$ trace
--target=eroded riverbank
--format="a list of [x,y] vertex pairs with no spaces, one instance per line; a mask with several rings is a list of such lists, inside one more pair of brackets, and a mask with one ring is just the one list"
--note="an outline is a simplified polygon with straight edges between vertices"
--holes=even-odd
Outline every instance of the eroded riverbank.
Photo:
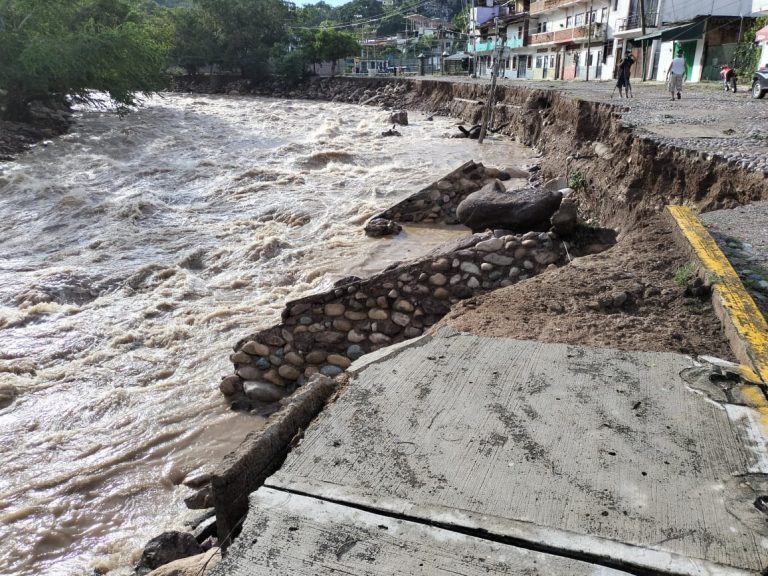
[[81,113],[72,133],[2,166],[0,236],[0,380],[16,390],[15,402],[0,412],[1,459],[4,473],[0,486],[0,561],[8,574],[83,574],[131,566],[144,543],[165,528],[178,527],[188,489],[179,483],[227,454],[259,420],[230,413],[217,387],[233,340],[277,320],[284,301],[327,288],[337,279],[361,269],[375,273],[396,258],[416,256],[432,247],[419,228],[385,247],[363,235],[361,225],[367,218],[473,157],[492,165],[525,162],[529,151],[501,138],[480,149],[473,143],[449,139],[455,121],[440,117],[431,122],[416,114],[398,142],[378,137],[388,118],[384,112],[350,105],[247,98],[170,95],[156,99],[123,120],[103,112]]
[[[6,525],[27,535],[20,548],[2,554],[6,565],[19,566],[18,575],[38,571],[69,573],[83,566],[105,569],[130,563],[141,545],[162,529],[176,524],[186,490],[176,486],[189,471],[219,460],[242,437],[213,384],[227,370],[229,346],[244,334],[275,323],[284,301],[329,288],[336,278],[359,271],[376,272],[376,240],[365,240],[360,229],[367,218],[473,157],[492,166],[521,165],[526,152],[518,147],[478,148],[473,142],[446,138],[456,132],[451,119],[417,120],[400,140],[377,138],[389,114],[375,108],[293,101],[175,96],[120,123],[73,134],[34,155],[41,165],[4,173],[2,188],[17,192],[4,219],[3,241],[11,250],[1,289],[5,324],[0,336],[13,343],[1,374],[21,391],[17,403],[0,414],[11,473],[2,493]],[[580,171],[591,194],[577,193],[583,212],[625,231],[676,199],[703,208],[737,204],[765,194],[764,178],[728,161],[636,138],[610,106],[573,100],[561,94],[506,88],[496,113],[506,132],[543,151],[542,170],[549,177]],[[449,114],[470,122],[478,118],[485,87],[416,81],[391,100],[393,105]],[[309,97],[358,102],[382,83],[347,85],[342,79]],[[93,467],[84,480],[68,481],[85,462]],[[48,463],[35,469],[23,459],[25,452]],[[60,147],[72,146],[80,156],[67,160]],[[170,129],[177,124],[190,128],[185,137]],[[165,402],[190,408],[169,410]],[[91,231],[93,220],[104,228]],[[214,448],[201,453],[200,444]],[[23,446],[10,439],[25,438]]]

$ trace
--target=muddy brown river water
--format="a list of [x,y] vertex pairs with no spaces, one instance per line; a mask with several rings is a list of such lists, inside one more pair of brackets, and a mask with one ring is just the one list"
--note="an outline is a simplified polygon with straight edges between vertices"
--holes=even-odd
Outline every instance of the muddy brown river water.
[[247,98],[174,95],[150,99],[144,107],[122,119],[104,111],[81,111],[71,134],[0,166],[0,389],[16,389],[16,400],[0,412],[0,572],[7,575],[128,574],[143,544],[162,530],[179,526],[184,518],[185,476],[209,468],[261,422],[255,417],[229,412],[216,385],[229,368],[228,355],[235,340],[277,320],[284,301],[327,288],[342,275],[374,273],[393,261],[417,256],[463,231],[410,228],[396,240],[370,240],[361,231],[367,218],[471,159],[495,166],[522,165],[530,152],[514,143],[494,138],[483,143],[448,138],[457,131],[451,118],[429,121],[414,112],[402,138],[378,137],[388,127],[386,111],[341,104]]

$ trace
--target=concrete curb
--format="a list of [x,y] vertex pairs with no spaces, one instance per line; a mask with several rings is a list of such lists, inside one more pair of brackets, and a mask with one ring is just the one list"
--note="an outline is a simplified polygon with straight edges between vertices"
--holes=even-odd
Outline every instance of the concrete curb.
[[667,206],[665,213],[673,225],[673,231],[680,245],[691,253],[695,259],[699,269],[699,274],[712,283],[712,300],[715,312],[722,322],[725,332],[736,358],[754,371],[754,381],[768,384],[768,324],[755,303],[744,287],[737,273],[711,236],[690,208],[683,206]]
[[328,377],[318,375],[293,395],[289,403],[272,417],[264,429],[249,434],[235,451],[229,454],[221,464],[222,469],[211,478],[212,493],[216,516],[218,538],[223,549],[231,543],[248,511],[248,495],[259,488],[270,475],[280,468],[295,439],[299,438],[310,422],[321,410],[328,399],[337,388],[336,382]]

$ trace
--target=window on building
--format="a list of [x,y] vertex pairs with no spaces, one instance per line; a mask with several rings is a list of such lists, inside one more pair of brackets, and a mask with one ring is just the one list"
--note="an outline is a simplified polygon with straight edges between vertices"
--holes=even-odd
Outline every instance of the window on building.
[[566,28],[572,28],[573,26],[574,19],[573,16],[567,16],[566,19]]
[[544,67],[543,58],[542,56],[537,56],[536,59],[536,68],[542,68]]
[[585,14],[583,13],[579,13],[581,14],[576,14],[574,20],[574,25],[576,26],[580,26],[584,25],[585,21]]
[[519,26],[518,29],[517,37],[520,38],[524,37],[523,36],[523,27],[521,26]]
[[607,13],[608,9],[606,8],[602,8],[601,11],[600,19],[599,21],[603,23],[607,23],[608,14]]
[[530,68],[532,67],[532,55],[528,55],[527,63],[527,67]]
[[512,68],[517,68],[517,56],[513,56],[512,59]]
[[550,57],[549,66],[550,68],[554,68],[555,64],[555,56],[553,55],[551,56]]

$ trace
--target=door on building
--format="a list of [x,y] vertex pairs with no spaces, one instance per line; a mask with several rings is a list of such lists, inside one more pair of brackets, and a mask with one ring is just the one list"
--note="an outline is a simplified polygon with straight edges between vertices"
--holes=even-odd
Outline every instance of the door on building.
[[690,81],[692,77],[693,68],[697,43],[694,39],[693,41],[675,42],[674,45],[674,53],[675,58],[678,50],[683,50],[683,57],[687,65],[687,71],[686,80]]
[[525,78],[526,72],[527,56],[518,56],[517,78]]
[[644,68],[645,64],[644,59],[644,54],[641,46],[633,46],[631,49],[631,53],[635,61],[630,71],[630,77],[634,79],[637,78],[642,78]]

